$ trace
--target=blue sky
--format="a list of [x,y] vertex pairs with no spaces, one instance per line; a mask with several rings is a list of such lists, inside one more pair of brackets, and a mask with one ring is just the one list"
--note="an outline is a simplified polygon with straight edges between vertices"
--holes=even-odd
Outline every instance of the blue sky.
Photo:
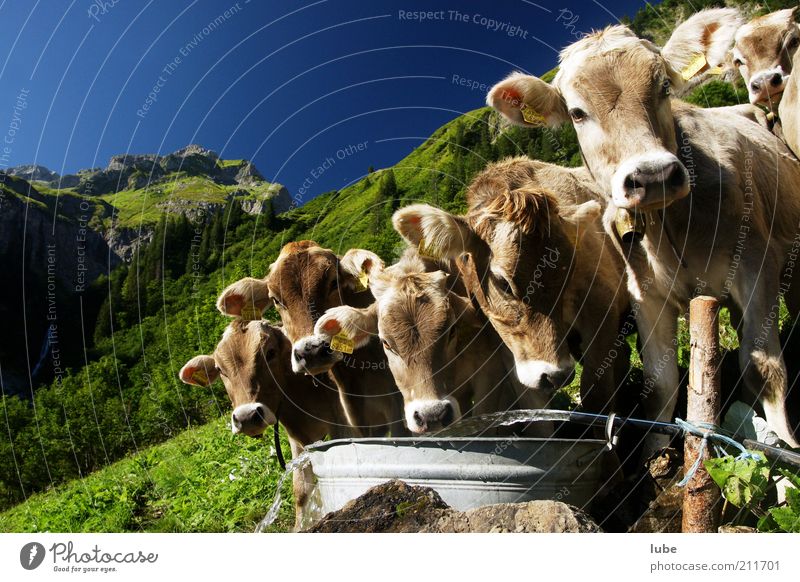
[[[514,69],[540,74],[554,67],[558,50],[572,41],[575,34],[603,26],[644,6],[641,0],[606,2],[531,2],[524,0],[468,1],[406,1],[158,0],[5,0],[0,5],[4,32],[0,37],[0,132],[12,140],[5,152],[5,166],[36,162],[63,174],[82,168],[106,165],[111,154],[169,152],[194,142],[216,150],[224,159],[252,158],[267,179],[285,184],[294,195],[306,183],[305,200],[327,190],[339,189],[363,176],[369,166],[385,167],[398,161],[446,121],[483,105],[486,88]],[[315,170],[329,157],[336,161],[320,176]],[[422,21],[415,11],[429,12]]]

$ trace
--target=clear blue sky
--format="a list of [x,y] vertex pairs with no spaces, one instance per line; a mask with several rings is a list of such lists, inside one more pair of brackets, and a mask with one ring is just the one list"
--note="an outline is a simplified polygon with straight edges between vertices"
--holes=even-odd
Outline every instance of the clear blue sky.
[[[62,174],[89,167],[105,166],[111,155],[120,153],[171,152],[189,143],[199,143],[230,159],[251,158],[267,179],[285,184],[294,195],[308,177],[312,182],[304,199],[360,179],[370,165],[380,169],[399,160],[441,125],[461,113],[482,106],[486,87],[471,88],[454,82],[454,76],[490,86],[514,68],[540,74],[554,67],[558,50],[575,39],[573,34],[601,27],[644,6],[641,0],[594,2],[503,0],[398,1],[166,0],[7,0],[0,2],[0,96],[0,132],[7,137],[13,127],[6,164],[40,163]],[[350,145],[367,142],[362,150],[337,160],[336,152]],[[337,161],[317,179],[310,175],[328,157]],[[410,12],[434,10],[433,19],[418,21]],[[15,109],[21,94],[25,109]]]

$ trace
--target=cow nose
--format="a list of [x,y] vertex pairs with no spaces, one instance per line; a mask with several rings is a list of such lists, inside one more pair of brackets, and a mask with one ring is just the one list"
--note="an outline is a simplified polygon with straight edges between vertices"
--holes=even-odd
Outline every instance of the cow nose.
[[774,73],[770,79],[770,84],[774,87],[779,87],[783,82],[783,76],[778,72]]
[[574,368],[567,369],[563,369],[542,374],[540,378],[540,387],[544,389],[555,390],[570,384],[574,378]]
[[678,161],[671,161],[659,167],[653,167],[649,165],[635,169],[626,176],[623,182],[623,188],[626,198],[631,201],[638,202],[644,199],[647,192],[648,186],[662,184],[666,187],[679,187],[683,185],[684,179],[684,174]]
[[232,414],[232,422],[235,432],[240,432],[251,436],[255,436],[261,433],[268,423],[267,418],[268,414],[267,409],[263,404],[257,403],[237,407]]
[[756,79],[751,81],[750,86],[751,90],[753,93],[757,93],[761,91],[761,81],[760,79]]
[[448,426],[453,423],[456,417],[456,412],[453,404],[448,400],[441,400],[422,403],[416,403],[412,404],[413,410],[411,414],[411,418],[413,422],[410,427],[413,432],[423,433],[443,428]]
[[301,362],[304,358],[304,352],[298,348],[294,348],[293,351],[293,355],[294,359],[298,362]]

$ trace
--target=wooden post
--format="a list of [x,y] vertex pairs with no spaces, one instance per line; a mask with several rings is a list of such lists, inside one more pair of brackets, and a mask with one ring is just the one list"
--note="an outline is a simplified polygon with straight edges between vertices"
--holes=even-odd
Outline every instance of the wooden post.
[[[691,301],[689,323],[691,348],[687,405],[687,421],[691,423],[700,422],[718,424],[720,409],[720,359],[718,322],[719,305],[717,299],[707,296],[698,296]],[[716,532],[720,522],[721,500],[720,492],[701,462],[697,471],[687,484],[684,491],[682,519],[682,531],[695,533]],[[696,461],[702,438],[688,435],[684,444],[684,470],[688,470]],[[704,460],[709,457],[707,449],[703,456]]]

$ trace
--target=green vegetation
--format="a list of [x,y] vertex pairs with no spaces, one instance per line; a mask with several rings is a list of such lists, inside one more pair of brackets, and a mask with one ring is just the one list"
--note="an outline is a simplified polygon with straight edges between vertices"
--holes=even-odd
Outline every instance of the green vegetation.
[[[201,427],[186,431],[175,438],[111,465],[86,477],[58,487],[44,494],[33,495],[27,501],[0,515],[0,531],[5,532],[111,532],[142,531],[153,532],[252,531],[268,509],[274,496],[277,476],[282,472],[268,444],[261,440],[233,436],[223,421],[218,420]],[[294,523],[292,503],[288,499],[282,506],[278,520],[271,527],[275,530],[288,530]],[[291,499],[291,480],[287,480],[283,493]],[[284,455],[289,455],[288,443],[283,442]]]
[[[782,468],[772,471],[770,462],[759,452],[749,451],[751,457],[745,458],[730,456],[709,459],[703,462],[711,477],[720,488],[727,505],[740,509],[735,519],[735,523],[741,523],[751,514],[758,518],[758,529],[762,531],[796,533],[800,533],[800,475]],[[794,486],[786,489],[786,505],[777,507],[769,507],[767,495],[775,489],[770,477],[774,474],[781,476]]]

